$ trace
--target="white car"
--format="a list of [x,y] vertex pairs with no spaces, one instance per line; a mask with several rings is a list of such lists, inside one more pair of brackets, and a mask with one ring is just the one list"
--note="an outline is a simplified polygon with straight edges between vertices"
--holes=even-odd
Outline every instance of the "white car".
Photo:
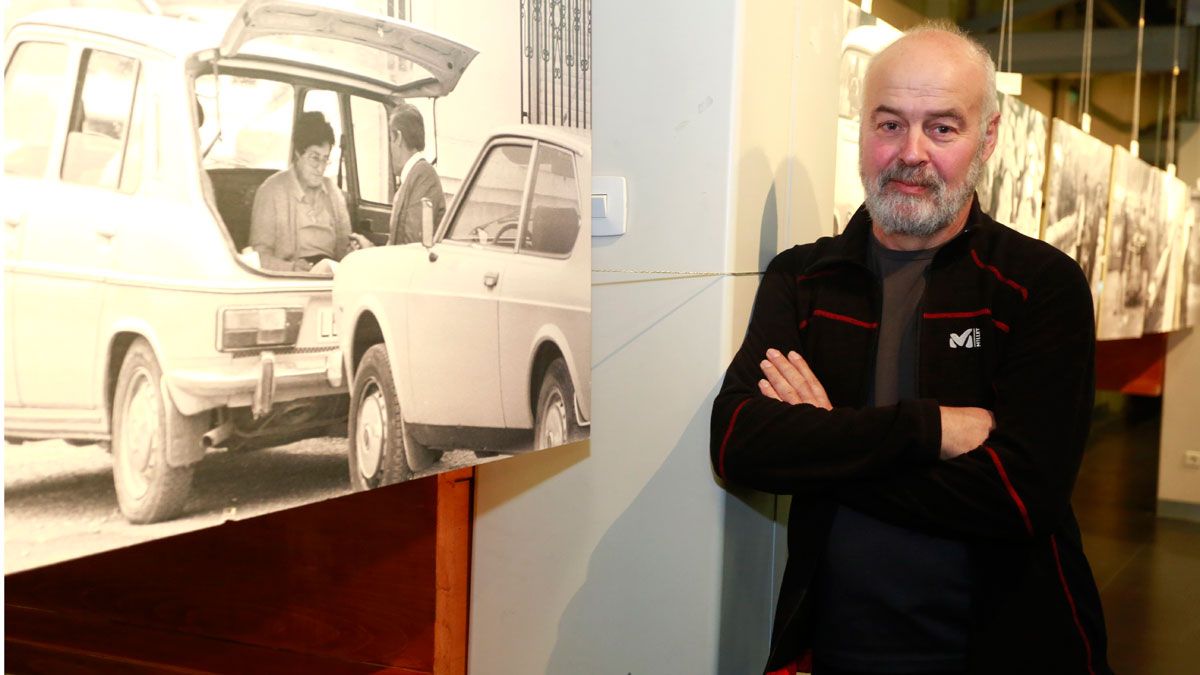
[[494,134],[485,145],[436,232],[427,208],[423,242],[363,250],[347,256],[337,270],[333,295],[346,371],[350,374],[349,467],[354,488],[365,489],[406,479],[436,461],[445,449],[472,449],[481,454],[551,447],[580,438],[590,421],[590,224],[590,145],[586,134],[552,127],[524,125]]
[[325,111],[338,137],[330,169],[346,196],[353,224],[367,231],[386,232],[391,197],[386,116],[396,97],[431,99],[452,92],[475,51],[402,21],[287,0],[253,0],[242,7],[228,28],[168,17],[69,7],[23,17],[6,37],[4,164],[5,441],[57,438],[80,444],[110,444],[119,508],[132,522],[153,522],[178,515],[188,494],[194,465],[213,445],[243,450],[343,431],[348,402],[331,303],[330,276],[265,272],[245,252],[254,193],[265,178],[288,165],[292,123],[303,110]]

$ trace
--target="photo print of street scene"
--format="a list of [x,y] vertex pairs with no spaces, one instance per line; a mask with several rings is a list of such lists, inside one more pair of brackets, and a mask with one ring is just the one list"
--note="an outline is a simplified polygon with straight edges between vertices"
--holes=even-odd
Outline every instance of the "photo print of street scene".
[[6,8],[4,189],[5,233],[5,573],[9,573],[587,438],[590,430],[590,251],[591,0],[345,0],[337,3],[296,0],[160,0],[150,3],[10,0]]
[[1113,151],[1113,147],[1056,117],[1052,122],[1045,194],[1044,227],[1042,238],[1078,261],[1092,287],[1094,310],[1099,303],[1107,226]]
[[1043,114],[1013,96],[1001,93],[997,95],[1001,114],[996,148],[985,166],[977,192],[982,210],[997,221],[1033,238],[1038,238],[1041,230],[1043,186],[1045,174],[1048,122]]

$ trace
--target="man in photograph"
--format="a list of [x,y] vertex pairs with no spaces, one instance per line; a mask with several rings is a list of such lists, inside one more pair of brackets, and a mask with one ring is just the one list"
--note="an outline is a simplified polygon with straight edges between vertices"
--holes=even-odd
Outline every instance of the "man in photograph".
[[425,130],[422,115],[416,107],[407,103],[400,103],[389,118],[389,130],[392,166],[400,181],[400,186],[394,197],[389,226],[390,244],[403,244],[422,241],[422,199],[428,198],[433,206],[433,222],[436,227],[446,210],[445,198],[440,179],[435,169],[424,157],[422,153],[425,148]]
[[1024,236],[983,214],[973,193],[998,136],[994,67],[984,49],[949,24],[916,28],[875,57],[866,75],[860,132],[860,171],[867,199],[841,235],[793,248],[776,256],[763,277],[747,333],[712,407],[711,457],[717,476],[731,484],[792,496],[788,525],[789,559],[780,590],[767,672],[813,671],[814,675],[969,673],[1109,674],[1103,613],[1069,500],[1089,427],[1094,394],[1094,325],[1089,287],[1077,263],[1048,244]]

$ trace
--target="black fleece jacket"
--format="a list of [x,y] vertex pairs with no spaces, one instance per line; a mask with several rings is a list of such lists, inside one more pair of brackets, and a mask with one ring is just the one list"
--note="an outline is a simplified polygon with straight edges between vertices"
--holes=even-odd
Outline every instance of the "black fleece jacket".
[[[1046,243],[1023,236],[983,215],[975,200],[964,231],[941,248],[929,267],[927,288],[919,309],[918,398],[887,407],[864,408],[875,357],[881,289],[867,265],[870,218],[861,207],[842,235],[785,250],[770,263],[759,288],[748,331],[713,405],[710,453],[715,472],[724,481],[793,497],[789,520],[789,559],[777,608],[768,672],[811,658],[812,623],[808,590],[827,544],[834,507],[840,503],[888,523],[968,542],[974,586],[968,660],[970,673],[1108,674],[1105,627],[1100,602],[1069,501],[1086,441],[1094,395],[1094,323],[1089,286],[1077,263]],[[828,393],[833,410],[777,402],[758,392],[759,364],[769,347],[802,353]],[[997,426],[982,446],[950,461],[940,461],[940,406],[978,406],[993,411]]]

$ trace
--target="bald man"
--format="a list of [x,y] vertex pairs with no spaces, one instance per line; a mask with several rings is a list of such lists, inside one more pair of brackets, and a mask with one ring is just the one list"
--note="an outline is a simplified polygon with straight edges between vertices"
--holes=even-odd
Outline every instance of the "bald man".
[[865,80],[859,168],[867,199],[841,235],[785,250],[771,262],[760,287],[747,333],[713,405],[711,455],[717,476],[730,483],[793,496],[788,526],[789,558],[779,598],[766,672],[822,675],[969,673],[1109,674],[1103,613],[1070,503],[1093,405],[1094,325],[1089,287],[1077,263],[1054,248],[997,223],[980,211],[974,190],[998,134],[994,68],[985,50],[951,26],[928,26],[910,32],[874,58]]

